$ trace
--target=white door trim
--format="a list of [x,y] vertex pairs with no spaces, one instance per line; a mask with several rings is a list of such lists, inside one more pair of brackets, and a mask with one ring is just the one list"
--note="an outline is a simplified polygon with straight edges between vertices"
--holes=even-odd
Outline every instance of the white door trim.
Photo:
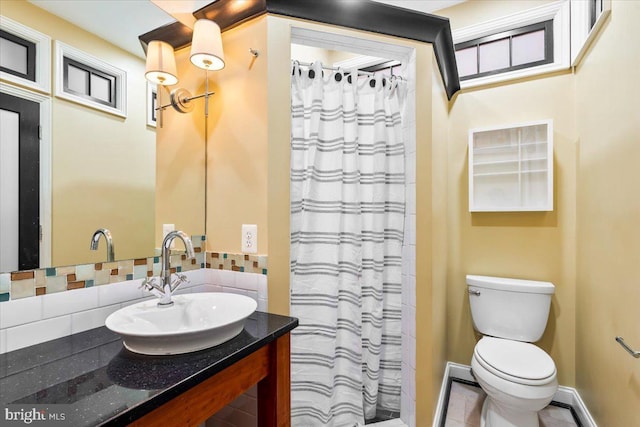
[[40,221],[42,228],[42,239],[40,243],[40,249],[39,260],[41,268],[51,266],[51,260],[51,156],[51,136],[52,132],[51,123],[51,97],[19,87],[0,82],[0,92],[34,102],[38,103],[40,107],[40,125],[41,129],[40,150]]

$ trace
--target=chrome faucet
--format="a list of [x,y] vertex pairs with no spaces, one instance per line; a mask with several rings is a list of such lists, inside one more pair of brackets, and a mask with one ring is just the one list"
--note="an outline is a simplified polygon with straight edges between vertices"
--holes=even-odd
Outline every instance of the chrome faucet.
[[186,275],[177,274],[177,279],[171,282],[170,259],[172,241],[176,238],[182,240],[186,250],[187,259],[192,259],[196,257],[191,239],[182,231],[172,231],[165,236],[162,245],[162,269],[160,279],[161,285],[155,284],[155,277],[145,278],[141,287],[149,291],[160,299],[158,303],[158,307],[170,307],[173,303],[171,297],[176,288],[181,284],[187,281]]
[[101,228],[94,232],[91,241],[90,246],[90,250],[97,251],[98,247],[99,240],[101,235],[104,236],[106,242],[107,248],[107,262],[113,262],[115,259],[115,255],[113,241],[111,232],[107,229]]

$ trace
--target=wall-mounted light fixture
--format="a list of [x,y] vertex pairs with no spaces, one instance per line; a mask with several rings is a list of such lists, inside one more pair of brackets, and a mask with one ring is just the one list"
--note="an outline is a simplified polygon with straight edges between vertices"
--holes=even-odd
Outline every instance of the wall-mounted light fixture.
[[[162,128],[162,112],[169,106],[182,113],[190,112],[193,108],[193,100],[205,97],[205,117],[208,117],[208,102],[209,96],[215,93],[208,90],[208,70],[221,70],[225,65],[220,28],[215,22],[207,19],[200,19],[195,22],[190,53],[190,61],[196,66],[205,70],[205,94],[192,96],[189,91],[183,88],[177,88],[171,91],[170,104],[162,105],[155,109],[159,111],[158,120]],[[150,82],[163,86],[170,86],[178,83],[174,52],[172,46],[162,41],[152,41],[148,44],[145,76]]]

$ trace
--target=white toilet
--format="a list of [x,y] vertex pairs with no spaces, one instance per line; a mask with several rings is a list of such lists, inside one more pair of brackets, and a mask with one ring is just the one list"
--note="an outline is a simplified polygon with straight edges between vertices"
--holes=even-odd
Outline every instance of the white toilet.
[[540,340],[546,327],[554,287],[553,283],[483,276],[467,275],[466,279],[474,328],[484,336],[475,346],[471,363],[473,375],[487,395],[482,409],[481,427],[539,427],[538,412],[550,403],[558,387],[554,362],[546,352],[531,343]]

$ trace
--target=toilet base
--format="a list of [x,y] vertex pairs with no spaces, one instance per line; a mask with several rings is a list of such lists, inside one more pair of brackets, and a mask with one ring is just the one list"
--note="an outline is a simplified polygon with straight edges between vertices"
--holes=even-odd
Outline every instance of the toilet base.
[[480,423],[480,427],[539,427],[538,411],[517,411],[498,405],[491,399],[487,396],[483,404],[482,409]]

